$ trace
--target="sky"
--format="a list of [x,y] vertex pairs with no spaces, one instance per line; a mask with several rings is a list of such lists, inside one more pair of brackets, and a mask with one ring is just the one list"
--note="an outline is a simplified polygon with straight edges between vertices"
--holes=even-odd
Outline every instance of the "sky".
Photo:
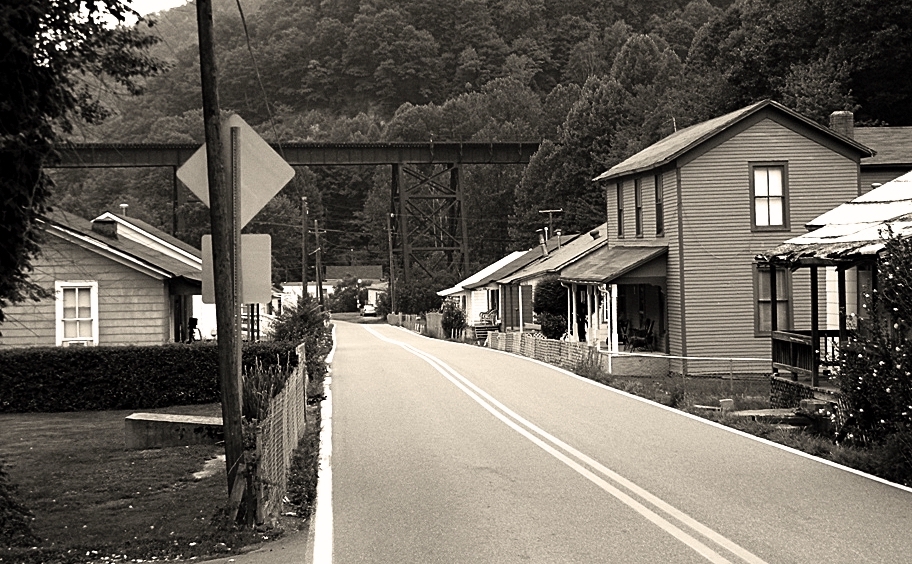
[[132,0],[131,4],[140,14],[144,14],[162,11],[188,3],[187,0]]

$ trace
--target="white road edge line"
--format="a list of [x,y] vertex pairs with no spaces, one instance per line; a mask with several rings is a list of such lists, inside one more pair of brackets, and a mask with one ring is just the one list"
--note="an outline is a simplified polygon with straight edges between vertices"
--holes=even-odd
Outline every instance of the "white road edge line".
[[321,428],[319,442],[319,462],[316,498],[316,507],[314,513],[314,538],[312,564],[333,564],[333,516],[332,493],[332,401],[330,368],[336,349],[336,333],[334,325],[332,332],[333,346],[325,361],[327,365],[327,374],[324,380],[324,398],[321,403]]
[[[552,436],[506,407],[437,358],[403,342],[384,337],[371,328],[364,328],[381,340],[401,347],[427,362],[471,398],[505,424],[580,474],[666,532],[711,562],[722,564],[730,561],[703,543],[614,486],[575,460],[544,441],[547,440],[624,487],[713,542],[751,564],[767,564],[763,560],[726,538],[580,452]],[[533,432],[545,439],[534,436]],[[517,421],[509,419],[506,414]]]
[[684,411],[679,410],[607,385],[574,373],[560,367],[543,362],[536,359],[508,352],[485,348],[490,352],[507,355],[529,361],[562,373],[585,383],[659,408],[675,414],[740,436],[831,467],[904,491],[912,494],[912,487],[905,486],[842,464],[798,450],[794,448],[760,437]]

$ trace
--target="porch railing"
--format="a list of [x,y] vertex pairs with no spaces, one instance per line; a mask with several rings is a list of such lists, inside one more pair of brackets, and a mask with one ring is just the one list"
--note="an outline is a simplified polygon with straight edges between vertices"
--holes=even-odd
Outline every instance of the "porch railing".
[[839,330],[819,330],[818,335],[818,341],[815,345],[810,331],[775,331],[771,332],[772,348],[772,365],[775,369],[788,371],[795,375],[802,375],[810,378],[813,386],[818,386],[821,367],[835,366],[839,361]]

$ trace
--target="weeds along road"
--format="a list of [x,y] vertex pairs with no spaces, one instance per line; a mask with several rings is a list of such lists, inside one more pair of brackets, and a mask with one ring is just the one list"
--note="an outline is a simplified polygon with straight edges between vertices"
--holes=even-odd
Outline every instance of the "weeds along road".
[[743,435],[526,359],[477,347],[425,338],[393,326],[338,323],[333,379],[333,561],[337,563],[594,562],[643,563],[672,562],[830,563],[907,562],[912,550],[912,496],[910,492]]

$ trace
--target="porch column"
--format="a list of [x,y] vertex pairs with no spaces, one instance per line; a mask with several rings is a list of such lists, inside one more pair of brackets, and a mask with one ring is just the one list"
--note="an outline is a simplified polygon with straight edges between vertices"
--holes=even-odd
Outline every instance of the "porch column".
[[521,280],[518,286],[518,306],[519,318],[518,322],[519,332],[522,333],[524,329],[523,308],[522,289],[522,285]]
[[[771,310],[770,315],[771,333],[778,330],[778,319],[777,312],[778,308],[777,301],[776,274],[776,268],[774,263],[770,260],[769,265],[769,274],[770,278],[769,282],[770,300]],[[774,375],[778,375],[778,368],[774,366],[772,369]],[[771,335],[771,346],[774,346],[773,341]],[[775,354],[773,353],[773,358],[775,358]]]
[[593,310],[593,303],[592,288],[589,284],[584,286],[586,293],[586,321],[587,325],[586,336],[586,340],[587,344],[591,344],[593,340],[592,334],[594,329],[592,310]]
[[841,344],[847,340],[847,311],[846,282],[845,269],[842,267],[837,267],[838,292],[839,308],[839,340]]
[[578,331],[578,327],[576,322],[578,314],[578,286],[574,282],[571,286],[572,309],[571,316],[571,327],[570,334],[574,336],[577,342],[580,340]]
[[614,355],[619,352],[618,326],[617,317],[617,284],[612,284],[609,286],[610,296],[610,327],[611,347],[611,351]]
[[574,288],[572,285],[564,287],[567,289],[567,305],[566,309],[567,313],[567,334],[571,335],[575,335],[573,319]]
[[819,298],[818,267],[813,265],[810,269],[811,293],[811,340],[813,348],[812,370],[811,383],[814,387],[818,386],[819,380],[820,348],[819,325]]

